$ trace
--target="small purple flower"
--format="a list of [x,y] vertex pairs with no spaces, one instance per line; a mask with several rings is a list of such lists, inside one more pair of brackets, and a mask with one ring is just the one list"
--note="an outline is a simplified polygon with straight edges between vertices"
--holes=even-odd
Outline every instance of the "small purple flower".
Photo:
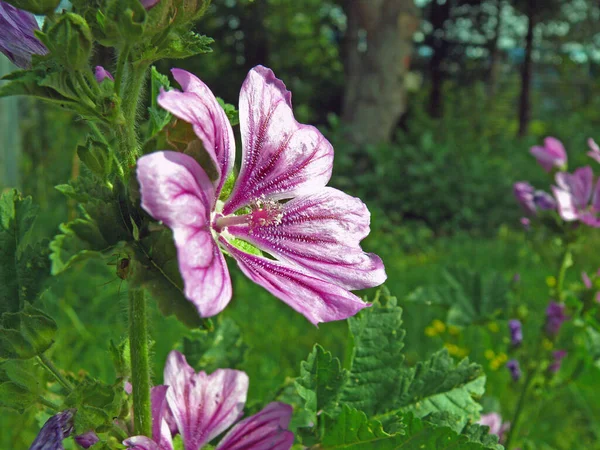
[[53,416],[45,423],[29,450],[64,450],[64,447],[62,443],[63,440],[70,436],[73,431],[73,420],[76,410],[70,409],[61,412]]
[[566,350],[555,350],[557,351],[553,351],[553,360],[549,366],[548,369],[551,373],[557,373],[560,369],[562,362],[562,361],[567,355],[568,354]]
[[547,137],[544,141],[544,146],[535,146],[530,149],[530,153],[535,157],[537,161],[545,171],[550,172],[554,167],[563,168],[566,166],[567,160],[567,155],[564,146],[558,139],[551,137]]
[[530,219],[526,217],[522,217],[520,220],[520,222],[525,231],[529,231],[531,227],[531,221]]
[[103,80],[107,78],[111,80],[112,81],[114,81],[114,79],[110,72],[109,72],[101,66],[96,66],[95,69],[95,77],[98,83],[102,83]]
[[518,272],[514,274],[512,278],[512,282],[513,284],[517,284],[520,283],[521,279],[521,277],[519,273]]
[[95,432],[91,431],[74,437],[74,439],[77,444],[85,449],[87,449],[92,446],[96,443],[99,442],[99,439]]
[[597,162],[600,163],[600,148],[596,142],[592,138],[588,138],[588,145],[591,151],[586,154]]
[[557,336],[563,323],[570,318],[565,314],[565,305],[551,300],[546,310],[546,324],[545,326],[546,332],[549,336],[553,337]]
[[47,48],[35,37],[34,31],[39,30],[37,22],[33,14],[16,8],[6,2],[0,1],[0,52],[4,53],[14,64],[20,68],[26,69],[31,67],[31,59],[33,54],[43,55],[48,52]]
[[600,178],[594,185],[593,174],[591,167],[587,166],[576,170],[571,174],[563,172],[556,173],[556,180],[557,186],[552,187],[558,206],[559,213],[563,220],[568,221],[573,221],[578,220],[592,227],[600,228],[600,218],[598,215],[600,212]]
[[510,428],[510,422],[502,422],[502,417],[497,413],[493,412],[487,414],[481,415],[480,419],[478,422],[479,425],[488,426],[489,428],[489,433],[492,434],[497,435],[501,444],[504,440],[505,434]]
[[513,192],[516,199],[527,214],[532,215],[536,215],[536,206],[534,200],[534,194],[535,190],[533,186],[526,182],[516,182],[513,186]]
[[[298,123],[294,118],[291,106],[291,94],[270,69],[258,65],[249,72],[240,92],[239,116],[242,139],[242,164],[230,197],[223,202],[219,199],[225,182],[232,172],[235,152],[233,131],[225,113],[208,87],[200,80],[186,71],[175,69],[171,72],[184,90],[161,92],[157,102],[175,116],[190,123],[213,162],[217,173],[213,181],[191,156],[171,151],[159,151],[138,159],[137,174],[141,190],[142,206],[151,216],[172,228],[186,297],[193,303],[202,317],[212,316],[223,310],[232,297],[232,286],[223,253],[233,257],[244,274],[306,317],[312,324],[348,318],[369,305],[349,291],[381,285],[387,277],[379,256],[363,252],[359,242],[369,234],[370,213],[362,201],[326,185],[332,173],[333,147],[316,128]],[[265,257],[239,244],[240,239],[271,256]]]
[[522,374],[521,371],[519,363],[516,359],[510,359],[506,364],[506,366],[509,371],[514,382],[516,382],[520,380]]
[[508,322],[510,334],[511,344],[514,347],[521,345],[523,338],[522,329],[522,325],[520,321],[516,319],[513,319]]
[[534,194],[534,204],[538,209],[543,210],[552,210],[556,209],[556,202],[553,196],[546,192],[541,190],[537,190]]
[[585,287],[589,290],[590,289],[591,289],[593,285],[591,280],[587,273],[583,271],[581,273],[581,277]]
[[[228,369],[220,369],[209,375],[202,371],[196,373],[181,353],[172,350],[167,360],[164,373],[165,386],[157,386],[152,389],[152,410],[153,422],[152,439],[144,436],[134,436],[124,441],[124,445],[131,449],[142,450],[173,450],[172,435],[167,420],[170,415],[176,424],[176,432],[181,435],[185,450],[198,450],[239,420],[242,415],[248,388],[248,377],[244,372]],[[272,402],[258,413],[239,422],[222,438],[215,450],[289,450],[293,444],[294,434],[287,430],[293,409],[284,403]]]

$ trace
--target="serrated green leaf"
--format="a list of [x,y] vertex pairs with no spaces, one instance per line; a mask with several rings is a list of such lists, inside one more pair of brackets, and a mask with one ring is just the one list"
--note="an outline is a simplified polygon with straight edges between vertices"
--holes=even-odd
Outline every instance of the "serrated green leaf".
[[428,415],[424,420],[433,425],[440,427],[449,427],[457,433],[467,437],[470,441],[480,443],[491,449],[502,450],[502,446],[498,444],[498,436],[489,433],[489,427],[480,425],[475,423],[468,423],[464,426],[464,421],[459,417],[445,411]]
[[237,324],[232,320],[227,318],[219,320],[213,331],[201,330],[193,330],[190,337],[183,338],[183,352],[191,365],[198,370],[203,370],[209,373],[221,368],[238,368],[242,364],[248,347],[243,341],[241,331]]
[[198,34],[185,28],[177,28],[171,30],[161,41],[158,46],[151,46],[144,52],[140,58],[142,60],[151,62],[168,57],[174,59],[181,59],[204,53],[208,53],[212,51],[211,45],[214,41],[212,38]]
[[340,362],[338,358],[334,358],[331,353],[326,351],[319,345],[315,345],[311,353],[306,360],[301,363],[301,375],[296,381],[296,387],[299,394],[305,401],[305,408],[315,414],[325,411],[330,411],[338,408],[338,402],[342,389],[346,382],[348,375],[347,371],[341,368]]
[[168,90],[170,87],[170,83],[168,77],[158,72],[154,65],[151,69],[151,106],[148,108],[150,121],[149,139],[155,136],[166,126],[167,126],[172,118],[172,116],[169,112],[158,105],[157,99],[161,89]]
[[388,412],[378,416],[382,421],[398,412],[405,413],[410,412],[419,417],[423,417],[435,412],[446,412],[461,417],[463,427],[468,420],[474,420],[478,418],[481,407],[475,400],[483,395],[485,386],[485,377],[480,366],[464,359],[456,366],[453,359],[448,355],[447,349],[437,352],[424,362],[419,362],[414,368],[404,369],[397,378],[400,390],[394,401],[395,406]]
[[218,102],[225,112],[232,127],[239,124],[239,113],[235,106],[231,104],[227,103],[219,97],[216,98]]
[[495,444],[487,445],[481,442],[471,440],[469,435],[460,435],[448,427],[440,426],[424,421],[409,414],[397,418],[399,432],[391,434],[384,431],[381,424],[375,420],[369,420],[363,412],[344,406],[340,415],[334,419],[326,416],[325,425],[325,431],[322,443],[314,448],[323,450],[334,449],[351,449],[360,450],[370,448],[379,450],[424,449],[447,450],[451,449],[472,450],[497,450],[501,448]]
[[342,402],[363,411],[370,415],[389,410],[395,406],[399,388],[398,376],[403,365],[404,357],[402,353],[405,331],[401,329],[402,321],[402,310],[397,304],[397,299],[390,295],[389,291],[384,287],[377,293],[372,306],[366,309],[348,321],[353,343],[350,373],[347,385],[343,392]]
[[57,326],[53,319],[41,311],[26,304],[23,310],[15,313],[7,312],[2,314],[0,330],[0,359],[28,359],[41,354],[47,350],[54,342]]
[[70,407],[77,409],[77,414],[75,418],[75,433],[81,433],[91,430],[95,430],[99,432],[105,431],[111,427],[113,417],[117,417],[126,398],[126,394],[123,387],[123,383],[119,382],[114,385],[109,385],[97,380],[86,378],[75,387],[65,400],[63,405],[65,408]]
[[26,301],[34,302],[38,295],[43,284],[49,274],[49,266],[47,242],[31,243],[29,235],[37,214],[38,209],[33,203],[31,197],[23,198],[16,189],[5,193],[0,198],[0,314],[7,312],[16,312],[23,308]]
[[15,383],[11,381],[0,383],[0,407],[3,407],[17,411],[18,413],[22,413],[29,407],[35,403],[37,396]]

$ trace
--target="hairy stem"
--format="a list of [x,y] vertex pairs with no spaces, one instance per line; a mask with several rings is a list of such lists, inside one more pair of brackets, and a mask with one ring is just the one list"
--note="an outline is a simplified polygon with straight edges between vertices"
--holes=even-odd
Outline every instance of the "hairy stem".
[[131,369],[131,380],[133,391],[134,427],[134,431],[136,435],[140,435],[151,436],[152,419],[151,414],[150,385],[149,360],[148,338],[146,301],[143,290],[134,289],[130,289],[129,294],[129,331],[130,347]]
[[42,354],[37,357],[38,361],[42,367],[52,375],[59,383],[65,389],[69,392],[73,391],[73,387],[70,383],[60,372],[54,365],[50,359],[44,354]]

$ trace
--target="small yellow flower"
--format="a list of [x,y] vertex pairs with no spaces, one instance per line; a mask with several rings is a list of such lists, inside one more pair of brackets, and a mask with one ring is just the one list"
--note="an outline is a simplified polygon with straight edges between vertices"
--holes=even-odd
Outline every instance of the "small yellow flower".
[[488,327],[489,331],[493,332],[491,333],[496,333],[499,331],[499,327],[497,323],[495,322],[490,322],[487,327]]
[[501,363],[497,358],[493,360],[492,360],[489,365],[492,370],[496,371],[500,368],[501,364]]
[[553,276],[549,276],[547,277],[546,278],[546,282],[547,286],[551,288],[556,286],[557,282],[555,277]]
[[508,359],[507,355],[504,353],[499,353],[496,359],[502,364],[502,363],[506,363]]
[[433,337],[437,335],[438,334],[436,330],[432,327],[431,326],[427,326],[425,329],[425,335],[429,337]]
[[493,350],[489,349],[487,349],[486,351],[485,349],[484,355],[486,359],[491,360],[495,358],[495,354]]
[[443,333],[446,329],[446,328],[445,324],[441,321],[437,319],[434,319],[431,325],[438,333]]
[[545,350],[550,350],[553,348],[553,344],[549,339],[545,338],[544,338],[542,342],[542,345]]
[[454,336],[459,335],[461,331],[460,328],[455,326],[450,325],[449,324],[448,329],[449,334]]
[[466,357],[469,353],[469,350],[465,348],[459,348],[457,352],[457,356],[461,358],[462,358]]

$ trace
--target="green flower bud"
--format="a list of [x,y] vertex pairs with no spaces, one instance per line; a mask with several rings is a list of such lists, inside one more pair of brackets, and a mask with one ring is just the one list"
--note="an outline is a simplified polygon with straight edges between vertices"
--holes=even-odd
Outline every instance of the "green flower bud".
[[88,69],[88,62],[93,44],[92,34],[88,25],[84,18],[74,13],[66,13],[58,17],[57,22],[50,27],[46,33],[37,35],[48,48],[51,52],[65,67],[75,70],[79,70]]

